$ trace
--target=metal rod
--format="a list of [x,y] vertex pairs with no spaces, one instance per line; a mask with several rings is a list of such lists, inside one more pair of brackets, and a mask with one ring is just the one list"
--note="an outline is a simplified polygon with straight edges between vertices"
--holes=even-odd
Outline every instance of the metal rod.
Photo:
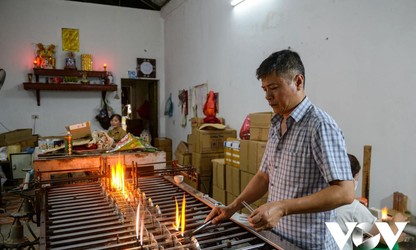
[[193,231],[191,232],[191,236],[201,231],[207,227],[207,226],[211,225],[212,221],[212,219],[204,223]]
[[240,202],[251,212],[249,213],[253,213],[254,209],[246,202],[244,201]]

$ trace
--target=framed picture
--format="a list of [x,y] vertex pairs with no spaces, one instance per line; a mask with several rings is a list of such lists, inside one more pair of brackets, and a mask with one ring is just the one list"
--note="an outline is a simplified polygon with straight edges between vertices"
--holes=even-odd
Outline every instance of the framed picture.
[[156,59],[141,58],[137,58],[137,77],[152,78],[156,78]]
[[79,50],[79,30],[77,29],[66,28],[62,28],[62,50],[65,51],[74,51],[78,52]]

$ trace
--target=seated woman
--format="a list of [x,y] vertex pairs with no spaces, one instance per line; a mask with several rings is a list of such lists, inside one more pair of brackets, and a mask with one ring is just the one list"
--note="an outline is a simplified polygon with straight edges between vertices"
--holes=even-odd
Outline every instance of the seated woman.
[[108,135],[113,138],[115,143],[119,142],[127,133],[126,132],[121,126],[121,122],[122,118],[121,115],[117,114],[113,114],[110,118],[110,122],[111,126],[110,130],[108,131]]

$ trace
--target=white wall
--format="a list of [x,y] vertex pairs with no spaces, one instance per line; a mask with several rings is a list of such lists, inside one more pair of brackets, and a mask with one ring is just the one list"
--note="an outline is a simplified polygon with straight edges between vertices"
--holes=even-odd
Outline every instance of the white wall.
[[174,147],[191,132],[190,125],[184,128],[180,126],[181,116],[179,111],[177,94],[179,89],[185,89],[207,81],[210,89],[220,93],[220,116],[225,118],[228,124],[238,132],[247,113],[270,110],[255,75],[255,70],[263,59],[273,52],[290,47],[301,54],[306,68],[306,93],[312,101],[333,116],[344,131],[349,152],[355,154],[362,164],[363,145],[372,144],[372,154],[370,196],[370,207],[392,207],[392,193],[398,190],[409,196],[409,211],[416,213],[416,188],[415,145],[416,115],[413,102],[416,80],[415,60],[416,56],[416,20],[414,16],[416,1],[408,0],[352,0],[348,1],[332,0],[317,0],[313,1],[299,0],[249,0],[233,8],[224,0],[172,0],[162,11],[165,22],[166,95],[173,93],[175,108],[174,117],[167,119],[166,126],[167,135],[173,138]]
[[[6,69],[7,73],[6,81],[0,92],[0,122],[10,130],[21,128],[35,128],[35,132],[43,136],[60,135],[65,132],[65,125],[86,121],[92,121],[92,129],[102,129],[94,118],[101,106],[101,92],[79,92],[41,91],[41,105],[37,107],[35,92],[23,90],[22,83],[27,81],[27,75],[32,69],[35,48],[33,44],[39,43],[56,45],[57,68],[63,69],[65,54],[62,50],[61,28],[72,28],[79,29],[80,50],[77,54],[77,67],[81,69],[80,54],[93,54],[93,64],[94,70],[102,70],[105,62],[108,66],[108,70],[112,71],[121,97],[120,78],[127,78],[127,71],[136,69],[136,57],[153,58],[157,60],[157,76],[160,80],[161,100],[164,100],[164,57],[163,34],[163,20],[158,11],[153,11],[75,2],[50,0],[0,0],[0,68]],[[107,92],[107,98],[115,112],[121,113],[121,100],[114,99],[115,92]],[[165,131],[163,116],[160,128],[160,134],[164,135]],[[35,125],[31,114],[40,115]],[[4,127],[0,125],[0,133],[7,131]]]

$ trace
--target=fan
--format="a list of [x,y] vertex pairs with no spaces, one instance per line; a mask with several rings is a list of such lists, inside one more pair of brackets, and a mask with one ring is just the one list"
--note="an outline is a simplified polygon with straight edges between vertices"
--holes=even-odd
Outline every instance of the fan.
[[0,68],[0,89],[1,89],[5,81],[6,75],[6,71],[4,69]]

